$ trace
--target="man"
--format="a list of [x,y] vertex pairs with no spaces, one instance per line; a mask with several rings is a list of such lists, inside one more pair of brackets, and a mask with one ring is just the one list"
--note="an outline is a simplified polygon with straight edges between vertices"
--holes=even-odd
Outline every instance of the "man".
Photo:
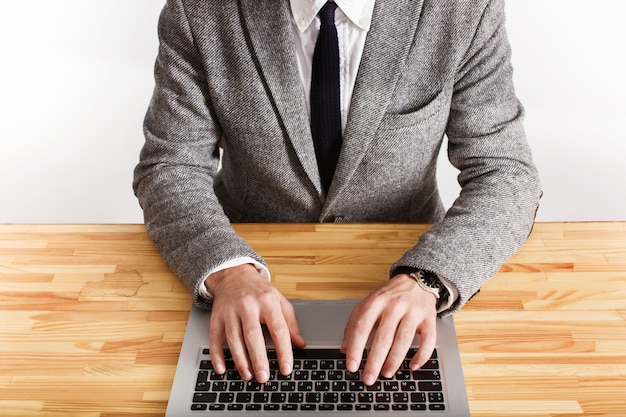
[[[417,369],[428,359],[435,343],[435,317],[458,311],[521,245],[531,230],[541,190],[522,127],[523,110],[515,96],[511,79],[510,53],[504,27],[504,0],[369,0],[361,2],[339,1],[323,9],[325,30],[336,31],[339,64],[322,64],[322,68],[339,65],[339,138],[329,143],[341,150],[329,172],[317,141],[318,113],[329,109],[316,103],[315,52],[324,0],[168,0],[159,21],[160,48],[156,64],[156,87],[145,121],[146,141],[135,173],[134,188],[144,211],[147,230],[170,266],[188,285],[197,304],[212,308],[209,342],[216,371],[224,372],[224,359],[217,353],[226,341],[242,378],[267,381],[269,370],[261,324],[266,325],[276,345],[281,373],[292,372],[292,346],[304,347],[291,304],[271,285],[266,264],[231,228],[230,222],[434,222],[434,226],[390,269],[390,280],[358,305],[347,324],[343,346],[349,370],[356,371],[366,339],[374,332],[374,341],[363,372],[363,382],[371,385],[379,375],[388,376],[397,371],[416,331],[423,341],[410,366]],[[435,177],[437,156],[445,134],[449,139],[448,158],[460,172],[461,195],[446,213],[441,203]]]

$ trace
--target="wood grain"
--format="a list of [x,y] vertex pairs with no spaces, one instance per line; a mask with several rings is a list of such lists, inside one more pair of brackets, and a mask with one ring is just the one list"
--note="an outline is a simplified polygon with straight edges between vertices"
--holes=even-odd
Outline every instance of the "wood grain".
[[[165,265],[141,225],[0,225],[0,416],[163,416],[191,303],[187,290]],[[538,223],[525,245],[455,318],[472,414],[477,417],[514,416],[555,417],[591,416],[626,417],[626,222],[598,222],[594,223]],[[241,224],[234,227],[269,263],[275,285],[288,297],[325,298],[363,297],[387,280],[388,267],[428,229],[429,225],[378,224]]]

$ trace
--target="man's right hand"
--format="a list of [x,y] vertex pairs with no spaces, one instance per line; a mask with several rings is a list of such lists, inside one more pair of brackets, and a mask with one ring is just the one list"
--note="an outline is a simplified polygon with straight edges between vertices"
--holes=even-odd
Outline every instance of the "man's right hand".
[[262,384],[269,379],[270,373],[262,324],[266,326],[276,349],[280,372],[284,375],[290,374],[293,368],[293,358],[292,343],[297,348],[303,348],[306,344],[300,333],[293,306],[268,280],[261,276],[253,265],[245,264],[211,274],[206,281],[207,288],[214,295],[209,334],[209,345],[213,367],[217,373],[222,374],[226,371],[223,350],[225,340],[230,350],[236,367],[243,379],[248,381],[254,378]]

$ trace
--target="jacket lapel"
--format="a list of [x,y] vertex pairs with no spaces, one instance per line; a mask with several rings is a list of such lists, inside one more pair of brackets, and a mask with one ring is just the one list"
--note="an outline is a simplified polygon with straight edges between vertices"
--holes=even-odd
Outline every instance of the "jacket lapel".
[[352,177],[365,154],[385,113],[413,41],[422,8],[423,0],[376,0],[371,26],[366,41],[356,81],[343,141],[343,145],[335,176],[326,203],[326,209],[345,187]]
[[322,194],[320,178],[317,166],[304,95],[291,30],[291,13],[288,1],[266,0],[240,0],[239,5],[242,23],[251,43],[253,56],[259,68],[261,76],[279,117],[280,122],[298,157],[303,168],[320,195]]

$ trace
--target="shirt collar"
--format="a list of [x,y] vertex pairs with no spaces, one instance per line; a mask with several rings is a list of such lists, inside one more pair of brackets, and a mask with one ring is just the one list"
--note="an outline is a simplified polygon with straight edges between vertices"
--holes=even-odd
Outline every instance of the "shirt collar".
[[[335,0],[336,4],[353,24],[366,31],[370,28],[375,0]],[[326,2],[326,0],[290,0],[291,10],[295,21],[300,31],[303,32],[307,29],[315,18],[318,12]]]

